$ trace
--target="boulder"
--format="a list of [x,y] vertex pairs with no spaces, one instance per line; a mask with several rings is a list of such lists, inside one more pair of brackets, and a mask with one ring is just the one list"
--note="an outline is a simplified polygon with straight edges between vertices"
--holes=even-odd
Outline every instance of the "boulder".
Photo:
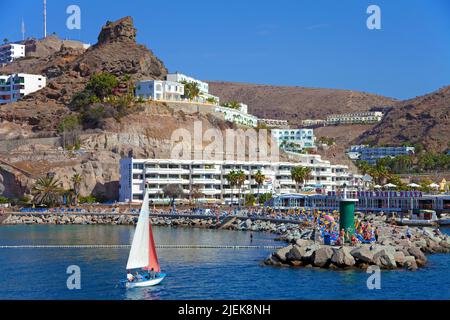
[[282,264],[280,260],[274,255],[271,254],[265,261],[264,259],[264,264],[266,265],[277,266],[281,266]]
[[286,255],[288,254],[293,247],[294,246],[290,245],[289,246],[279,249],[275,254],[276,257],[283,263],[287,261]]
[[408,248],[408,253],[415,258],[418,266],[423,266],[427,263],[427,259],[422,251],[417,247],[412,247]]
[[333,256],[333,249],[329,246],[323,246],[314,251],[314,252],[311,257],[314,266],[321,267],[321,268],[326,267],[330,264],[332,256]]
[[361,247],[359,247],[354,249],[351,251],[351,255],[357,260],[367,263],[373,263],[373,258],[374,252],[369,249],[369,247],[365,246]]
[[302,255],[302,261],[308,263],[312,261],[312,257],[314,252],[321,247],[321,246],[317,244],[313,244],[304,248],[304,252]]
[[301,261],[303,256],[305,255],[305,248],[297,245],[294,245],[292,249],[286,254],[286,259],[289,261]]
[[416,258],[412,256],[406,256],[405,259],[404,267],[411,271],[414,271],[418,269],[418,264],[417,266]]
[[342,247],[338,249],[335,249],[332,256],[331,261],[334,265],[341,267],[349,267],[354,266],[356,262],[354,258],[351,254],[350,249],[347,247]]
[[416,240],[413,242],[415,246],[419,247],[420,248],[426,247],[427,245],[427,244],[426,240],[421,238],[421,239]]
[[373,262],[378,266],[381,268],[389,269],[393,269],[397,267],[396,261],[395,258],[395,250],[391,250],[394,248],[390,247],[386,247],[376,252],[373,257]]
[[302,247],[306,247],[314,244],[314,241],[305,239],[297,239],[296,241],[296,245]]
[[403,251],[396,251],[394,255],[394,258],[396,263],[398,267],[403,267],[405,263],[405,255]]

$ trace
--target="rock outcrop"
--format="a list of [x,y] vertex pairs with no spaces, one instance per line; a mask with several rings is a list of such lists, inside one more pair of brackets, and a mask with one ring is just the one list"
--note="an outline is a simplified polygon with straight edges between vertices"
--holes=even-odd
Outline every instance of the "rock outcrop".
[[[323,245],[310,239],[290,238],[288,247],[278,250],[278,254],[274,254],[264,261],[266,265],[285,266],[313,266],[323,268],[340,268],[345,269],[349,268],[366,269],[370,266],[377,266],[381,269],[389,270],[402,268],[413,271],[428,264],[425,253],[449,253],[450,239],[449,235],[436,233],[432,228],[410,228],[412,235],[411,240],[406,239],[401,235],[404,230],[393,232],[393,227],[385,222],[381,216],[369,215],[363,218],[378,227],[381,232],[379,243],[375,244],[361,244],[354,246],[333,246]],[[307,234],[303,230],[301,234]]]

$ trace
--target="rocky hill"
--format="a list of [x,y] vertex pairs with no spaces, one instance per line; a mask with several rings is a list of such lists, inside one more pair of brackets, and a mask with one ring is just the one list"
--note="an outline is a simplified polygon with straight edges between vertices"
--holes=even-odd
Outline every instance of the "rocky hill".
[[372,129],[362,134],[355,142],[358,143],[367,143],[377,145],[400,145],[404,143],[414,144],[419,143],[429,150],[439,152],[444,152],[450,148],[450,85],[435,92],[409,100],[398,102],[397,106],[390,111],[379,124]]
[[[127,17],[114,22],[107,22],[99,34],[98,43],[85,50],[62,45],[59,51],[50,50],[42,51],[40,55],[20,60],[0,69],[0,73],[23,72],[27,73],[42,74],[49,78],[47,87],[26,97],[19,102],[3,106],[0,111],[0,120],[4,126],[15,127],[14,123],[31,128],[28,136],[38,132],[42,134],[43,131],[52,132],[62,117],[70,113],[68,105],[74,94],[83,90],[91,75],[98,72],[107,72],[119,76],[128,75],[133,79],[138,79],[144,77],[150,79],[161,79],[167,74],[167,70],[162,61],[157,58],[152,52],[145,47],[136,43],[136,31],[131,17]],[[49,40],[44,38],[44,43]]]
[[210,82],[210,91],[214,94],[220,96],[223,102],[235,100],[244,102],[249,105],[249,112],[261,118],[288,119],[292,125],[300,125],[302,119],[322,119],[331,114],[360,111],[367,111],[374,107],[390,106],[396,103],[394,99],[377,95],[354,91],[329,89],[277,86],[241,83],[221,82]]

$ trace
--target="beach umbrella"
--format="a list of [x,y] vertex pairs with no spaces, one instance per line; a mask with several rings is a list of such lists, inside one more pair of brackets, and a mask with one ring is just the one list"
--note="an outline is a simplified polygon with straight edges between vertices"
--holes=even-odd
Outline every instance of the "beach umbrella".
[[334,222],[335,220],[332,216],[328,215],[327,214],[324,218],[330,222]]
[[407,185],[408,187],[415,188],[420,188],[421,186],[415,183],[411,183]]
[[385,185],[384,184],[384,188],[396,188],[397,186],[395,184],[389,183]]
[[439,185],[435,183],[433,183],[429,185],[429,187],[435,189],[439,188]]

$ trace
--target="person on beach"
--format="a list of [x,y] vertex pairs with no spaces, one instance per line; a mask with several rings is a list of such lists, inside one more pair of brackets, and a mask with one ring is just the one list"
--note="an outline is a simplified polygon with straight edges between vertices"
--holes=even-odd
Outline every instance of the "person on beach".
[[378,242],[379,236],[379,229],[380,228],[376,227],[375,232],[375,241]]
[[412,235],[411,231],[409,227],[407,227],[406,232],[406,237],[409,239],[407,240],[411,240]]

